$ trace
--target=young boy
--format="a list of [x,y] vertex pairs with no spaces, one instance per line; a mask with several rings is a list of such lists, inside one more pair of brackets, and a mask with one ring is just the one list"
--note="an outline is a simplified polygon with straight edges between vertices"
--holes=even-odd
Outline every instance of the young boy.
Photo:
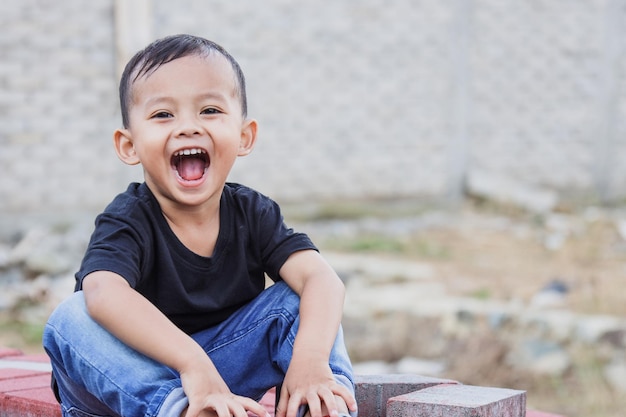
[[[314,417],[356,414],[351,365],[343,342],[340,324],[344,295],[342,282],[306,236],[286,227],[275,202],[245,186],[225,182],[236,158],[251,153],[256,140],[257,122],[247,117],[245,83],[239,64],[220,46],[199,37],[180,35],[158,40],[130,59],[119,84],[123,126],[113,134],[117,156],[128,165],[142,164],[145,183],[132,184],[97,217],[95,230],[77,276],[76,292],[53,312],[45,328],[43,344],[51,360],[55,385],[64,415],[149,416],[194,416],[243,417],[249,412],[265,417],[266,410],[256,401],[270,388],[280,386],[276,417],[293,417],[307,413]],[[266,273],[275,283],[264,290]]]

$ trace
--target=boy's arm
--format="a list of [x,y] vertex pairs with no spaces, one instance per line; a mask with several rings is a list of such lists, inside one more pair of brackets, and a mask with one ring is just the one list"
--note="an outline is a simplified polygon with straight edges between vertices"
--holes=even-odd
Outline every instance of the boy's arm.
[[233,395],[205,352],[194,340],[179,329],[147,299],[130,287],[127,281],[117,274],[106,271],[100,271],[89,274],[83,281],[83,289],[87,309],[91,317],[123,342],[136,350],[157,361],[176,370],[180,373],[183,389],[189,400],[188,417],[197,416],[202,410],[213,409],[220,417],[245,416],[248,410],[260,416],[268,414],[261,405],[250,399]]
[[279,271],[285,281],[300,297],[300,322],[294,345],[293,356],[284,381],[277,410],[277,417],[294,417],[300,405],[308,404],[311,417],[322,417],[321,405],[326,405],[329,415],[336,416],[338,411],[335,395],[342,397],[350,409],[356,412],[356,402],[349,390],[336,382],[329,366],[329,358],[341,321],[345,292],[344,285],[330,265],[322,257],[318,252],[310,250],[293,253]]

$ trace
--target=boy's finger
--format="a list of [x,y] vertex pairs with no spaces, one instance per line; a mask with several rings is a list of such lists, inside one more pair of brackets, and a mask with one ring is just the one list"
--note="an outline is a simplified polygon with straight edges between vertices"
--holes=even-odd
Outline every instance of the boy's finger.
[[287,388],[282,387],[280,391],[279,401],[278,402],[275,409],[275,417],[286,417],[287,406],[289,395],[286,389]]
[[338,384],[333,390],[334,394],[339,396],[343,399],[347,406],[350,411],[357,412],[357,404],[355,399],[352,393],[344,386]]
[[323,399],[321,400],[317,393],[313,393],[306,397],[310,417],[322,417],[322,407]]
[[300,408],[301,405],[305,404],[305,401],[303,401],[303,397],[298,395],[293,395],[291,396],[290,396],[287,403],[286,416],[289,417],[296,417]]
[[337,403],[335,395],[330,389],[325,387],[319,391],[319,397],[318,401],[322,402],[326,409],[325,415],[320,412],[320,417],[328,417],[326,416],[334,417],[338,414]]
[[[246,410],[247,409],[242,406],[238,404],[236,406],[230,407],[230,409],[229,413],[230,413],[232,417],[247,417],[248,415]],[[264,417],[264,413],[258,416],[260,417]],[[257,413],[252,410],[249,410],[255,414]]]
[[249,411],[259,417],[271,417],[265,408],[265,407],[260,404],[256,401],[250,398],[244,397],[238,397],[240,402],[244,408],[243,413],[244,411],[243,417],[247,416],[246,411]]
[[357,412],[358,408],[358,406],[356,400],[352,394],[347,389],[345,395],[341,395],[341,397],[345,402],[349,410],[353,412]]
[[188,417],[198,417],[200,412],[203,410],[194,403],[190,403],[186,410],[185,409],[181,415],[181,416]]
[[223,402],[216,402],[211,406],[206,408],[204,408],[209,410],[212,409],[214,410],[218,417],[232,417],[232,415],[231,411],[227,405]]

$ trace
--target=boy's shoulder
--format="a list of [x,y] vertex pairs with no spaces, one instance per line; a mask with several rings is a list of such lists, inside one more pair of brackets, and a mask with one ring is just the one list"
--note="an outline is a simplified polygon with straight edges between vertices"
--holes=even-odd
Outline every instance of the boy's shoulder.
[[247,186],[237,183],[227,182],[224,187],[223,196],[225,198],[230,199],[238,204],[249,205],[247,204],[263,205],[270,204],[274,205],[276,204],[271,198],[256,190]]
[[117,195],[107,206],[104,211],[105,213],[114,214],[122,214],[127,215],[133,211],[139,206],[144,209],[155,209],[154,205],[158,206],[158,202],[145,183],[136,183],[134,182],[129,185],[125,191]]
[[[247,186],[235,183],[225,183],[224,190],[222,196],[222,213],[228,216],[234,216],[236,219],[250,223],[266,222],[272,224],[282,218],[281,208],[273,199],[262,193],[254,189]],[[229,214],[224,213],[229,211]]]
[[231,182],[226,182],[224,186],[224,192],[229,193],[233,195],[250,195],[261,194],[261,193],[250,187],[239,183]]

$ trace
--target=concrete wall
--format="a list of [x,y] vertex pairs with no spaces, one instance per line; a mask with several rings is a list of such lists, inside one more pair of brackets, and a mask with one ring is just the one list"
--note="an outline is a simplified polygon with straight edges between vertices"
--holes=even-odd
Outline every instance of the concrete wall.
[[79,0],[48,1],[36,0],[25,0],[17,2],[3,2],[0,8],[0,142],[0,212],[17,213],[45,210],[68,210],[100,207],[120,186],[120,177],[124,175],[111,147],[111,133],[117,122],[115,63],[113,59],[113,10],[111,1],[86,2]]
[[231,180],[247,183],[280,200],[303,201],[344,198],[459,198],[468,191],[543,211],[572,196],[613,201],[626,198],[626,164],[619,163],[626,152],[624,78],[626,73],[624,52],[626,0],[548,0],[526,1],[476,0],[257,1],[181,0],[143,0],[137,10],[122,0],[23,0],[0,5],[0,213],[65,212],[100,209],[129,181],[141,178],[140,171],[118,162],[111,147],[111,133],[119,124],[116,87],[119,66],[137,41],[183,32],[201,35],[221,43],[237,57],[248,77],[250,114],[260,121],[260,138],[255,153],[238,161]]

